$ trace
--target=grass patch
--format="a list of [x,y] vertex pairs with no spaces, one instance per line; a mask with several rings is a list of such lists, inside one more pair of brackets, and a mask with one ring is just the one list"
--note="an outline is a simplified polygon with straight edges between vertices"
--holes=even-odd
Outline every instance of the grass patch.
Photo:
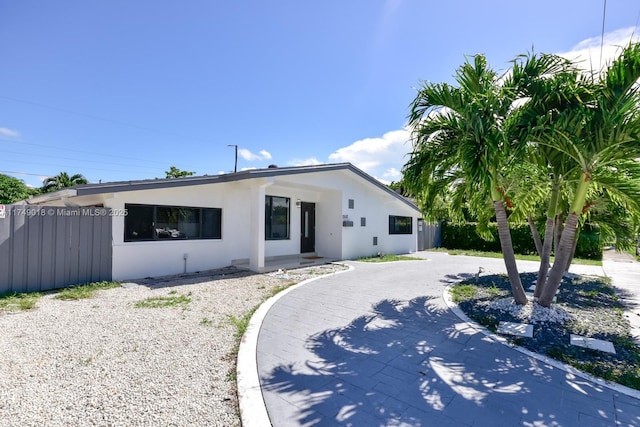
[[91,298],[100,290],[102,290],[120,287],[120,282],[101,281],[74,286],[61,290],[54,298],[62,300],[75,300]]
[[355,260],[357,261],[366,262],[390,262],[394,261],[415,260],[423,260],[423,258],[414,257],[403,255],[387,254],[383,254],[385,255],[379,256],[364,257]]
[[0,295],[0,310],[13,311],[30,310],[35,308],[36,304],[43,294],[36,292],[31,292],[27,293],[11,293]]
[[[490,252],[474,250],[467,250],[453,249],[449,250],[445,248],[438,248],[436,249],[429,249],[430,251],[445,252],[451,255],[460,255],[502,259],[504,255],[500,252]],[[577,258],[574,258],[572,263],[575,264],[599,266],[602,266],[602,260],[593,260]],[[518,260],[532,261],[539,262],[541,258],[537,255],[527,255],[515,254],[515,258]],[[550,257],[550,263],[553,263],[554,257]]]
[[[604,278],[579,276],[564,279],[558,294],[558,303],[552,304],[556,308],[568,312],[573,317],[564,323],[546,322],[534,324],[534,337],[530,338],[505,335],[504,338],[511,343],[564,362],[580,370],[601,378],[640,390],[640,347],[631,340],[629,321],[624,316],[623,306],[608,280]],[[505,311],[491,307],[486,303],[503,298],[511,298],[510,285],[507,277],[503,275],[491,275],[471,279],[451,287],[450,291],[452,298],[463,312],[472,319],[490,330],[495,332],[499,321],[526,322]],[[613,343],[617,354],[612,354],[570,345],[570,333],[609,341]],[[536,273],[521,273],[522,283],[535,282]]]
[[159,297],[150,297],[135,303],[135,308],[151,308],[174,307],[186,307],[192,301],[190,297],[192,292],[190,292],[186,295],[175,295]]
[[295,282],[291,282],[283,285],[276,286],[270,289],[266,297],[264,298],[266,299],[270,298],[281,292],[294,285],[298,283]]
[[477,290],[477,286],[469,284],[459,284],[450,288],[451,297],[453,301],[457,303],[468,300],[473,299],[476,295]]

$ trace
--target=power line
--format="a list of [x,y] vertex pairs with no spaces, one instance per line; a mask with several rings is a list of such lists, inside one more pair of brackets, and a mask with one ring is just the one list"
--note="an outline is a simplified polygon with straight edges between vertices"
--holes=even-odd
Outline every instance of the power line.
[[210,143],[210,141],[200,138],[182,135],[174,132],[137,125],[123,121],[115,120],[91,114],[67,109],[49,105],[2,95],[0,94],[1,99],[17,102],[42,108],[79,116],[96,120],[143,130],[149,132],[170,135],[176,137],[202,142]]
[[603,0],[603,16],[602,21],[601,40],[600,53],[599,70],[601,70],[602,66],[603,49],[604,37],[605,28],[606,12],[606,4],[607,4],[606,0]]
[[[103,157],[109,157],[128,160],[132,160],[138,162],[142,160],[137,157],[131,157],[119,155],[103,153],[81,150],[65,148],[61,148],[57,146],[41,144],[26,142],[21,140],[17,140],[2,138],[0,138],[0,141],[12,143],[22,145],[27,145],[45,148],[51,148],[60,151],[74,152],[88,154]],[[166,165],[165,163],[157,161],[147,160],[142,161],[149,163],[154,163],[160,165]]]
[[[49,158],[54,157],[58,159],[65,160],[79,161],[87,163],[92,163],[109,164],[117,166],[131,166],[126,164],[99,160],[91,160],[76,158],[67,157],[55,155],[35,153],[28,153],[6,150],[0,150],[0,152],[5,153],[15,154],[29,156],[47,157]],[[158,167],[147,166],[143,166],[136,164],[136,168],[140,169],[141,168],[157,170]],[[28,163],[31,161],[27,160],[22,163]]]

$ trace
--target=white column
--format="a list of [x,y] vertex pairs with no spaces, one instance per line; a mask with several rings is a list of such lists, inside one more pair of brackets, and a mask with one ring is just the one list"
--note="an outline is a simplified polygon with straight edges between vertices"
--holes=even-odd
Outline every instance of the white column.
[[272,178],[252,186],[251,191],[251,232],[250,239],[251,243],[250,262],[250,269],[257,272],[264,272],[265,262],[265,204],[266,188],[273,183]]

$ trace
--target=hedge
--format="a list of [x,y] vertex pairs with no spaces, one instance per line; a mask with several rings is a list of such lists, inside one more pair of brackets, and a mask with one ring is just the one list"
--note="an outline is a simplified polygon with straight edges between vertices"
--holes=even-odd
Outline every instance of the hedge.
[[[449,249],[476,250],[494,252],[502,252],[498,238],[497,225],[493,223],[489,225],[489,230],[494,237],[493,241],[484,240],[476,233],[476,224],[472,223],[455,224],[443,221],[441,234],[442,246]],[[581,232],[579,237],[575,255],[577,258],[602,260],[603,247],[596,229],[586,226]],[[535,246],[528,223],[511,227],[511,236],[515,254],[538,255]]]

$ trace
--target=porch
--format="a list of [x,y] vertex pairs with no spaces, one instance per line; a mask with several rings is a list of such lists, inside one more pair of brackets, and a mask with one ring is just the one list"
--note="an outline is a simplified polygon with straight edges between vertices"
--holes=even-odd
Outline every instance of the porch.
[[[321,257],[314,253],[306,253],[302,254],[287,255],[281,256],[265,257],[264,266],[260,272],[262,273],[283,270],[288,270],[313,266],[317,266],[337,261],[338,259],[326,257]],[[238,260],[233,260],[232,265],[238,268],[251,270],[249,259],[242,259]]]

